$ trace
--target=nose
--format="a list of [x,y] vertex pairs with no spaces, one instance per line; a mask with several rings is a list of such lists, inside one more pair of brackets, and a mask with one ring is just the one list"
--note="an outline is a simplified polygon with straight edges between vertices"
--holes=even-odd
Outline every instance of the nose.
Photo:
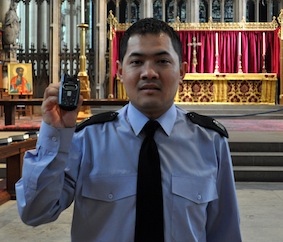
[[149,63],[145,63],[142,70],[141,75],[141,79],[158,79],[159,75],[157,70],[154,65],[155,64]]

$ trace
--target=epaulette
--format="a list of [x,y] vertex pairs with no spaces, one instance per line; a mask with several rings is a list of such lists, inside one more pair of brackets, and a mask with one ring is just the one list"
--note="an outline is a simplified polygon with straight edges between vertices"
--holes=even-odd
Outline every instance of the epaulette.
[[192,122],[209,129],[215,130],[216,131],[221,135],[227,138],[229,137],[228,133],[225,127],[219,122],[213,118],[208,116],[201,115],[194,112],[189,112],[191,113],[187,113],[187,116]]
[[117,118],[118,114],[118,112],[114,112],[110,111],[111,112],[107,112],[94,115],[88,118],[77,124],[75,132],[79,132],[80,131],[87,126],[95,124],[98,124],[113,121]]

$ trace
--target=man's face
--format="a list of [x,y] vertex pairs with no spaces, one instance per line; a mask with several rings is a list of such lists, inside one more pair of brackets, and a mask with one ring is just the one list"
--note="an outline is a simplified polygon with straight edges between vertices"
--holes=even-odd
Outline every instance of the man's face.
[[186,65],[185,63],[180,64],[178,56],[173,47],[170,37],[163,33],[156,35],[151,34],[141,35],[134,35],[129,38],[128,43],[128,47],[122,63],[118,62],[118,75],[121,81],[124,85],[128,96],[133,105],[147,116],[151,118],[157,118],[167,111],[171,106],[173,104],[175,95],[179,84],[182,81],[186,71],[185,69]]
[[19,69],[18,72],[18,74],[21,78],[23,76],[24,70],[23,69]]

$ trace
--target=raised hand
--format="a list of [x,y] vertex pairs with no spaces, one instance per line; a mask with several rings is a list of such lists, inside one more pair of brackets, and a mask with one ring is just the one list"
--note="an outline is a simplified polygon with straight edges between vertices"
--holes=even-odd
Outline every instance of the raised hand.
[[76,109],[72,111],[67,111],[60,109],[59,105],[58,104],[58,100],[60,84],[58,83],[51,83],[46,89],[44,93],[44,100],[43,100],[41,108],[43,120],[48,124],[56,128],[67,128],[74,127],[76,124],[77,117],[78,113],[83,101],[83,97],[81,95],[78,105],[77,109]]

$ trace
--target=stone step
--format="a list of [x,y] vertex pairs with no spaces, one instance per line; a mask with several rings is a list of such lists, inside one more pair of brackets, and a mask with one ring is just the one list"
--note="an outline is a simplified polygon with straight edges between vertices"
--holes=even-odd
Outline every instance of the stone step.
[[231,152],[283,152],[283,136],[282,138],[282,142],[229,142],[229,144]]
[[261,182],[279,182],[283,181],[283,142],[229,142],[232,157],[233,167],[234,172],[236,181],[243,181],[250,182],[248,181]]
[[233,169],[234,171],[235,181],[257,182],[283,182],[283,167],[281,166],[271,166],[273,167],[265,166],[234,166]]
[[283,152],[231,152],[232,160],[233,162],[233,166],[282,166],[283,168]]
[[229,104],[192,104],[178,103],[177,105],[183,108],[188,111],[192,111],[196,112],[200,114],[211,116],[215,118],[232,118],[251,119],[249,118],[256,119],[254,118],[261,119],[283,119],[283,105],[264,105],[266,104],[259,105],[255,105],[243,104],[239,105]]

